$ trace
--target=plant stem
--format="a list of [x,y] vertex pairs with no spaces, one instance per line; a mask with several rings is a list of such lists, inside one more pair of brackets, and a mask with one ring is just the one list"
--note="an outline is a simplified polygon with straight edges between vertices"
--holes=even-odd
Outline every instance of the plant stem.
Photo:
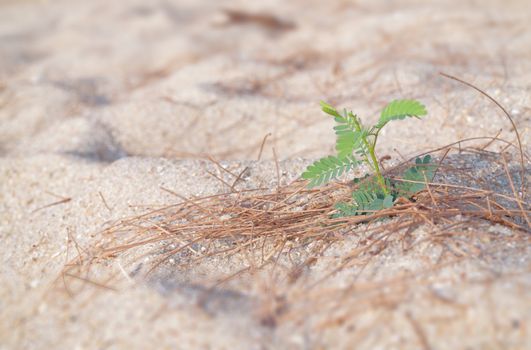
[[[375,147],[376,143],[375,141],[372,146],[372,148],[369,144],[369,151],[374,167],[374,169],[376,173],[377,180],[383,191],[385,195],[386,195],[390,194],[385,184],[385,182],[380,170],[377,158],[375,152]],[[375,140],[376,141],[376,137]]]

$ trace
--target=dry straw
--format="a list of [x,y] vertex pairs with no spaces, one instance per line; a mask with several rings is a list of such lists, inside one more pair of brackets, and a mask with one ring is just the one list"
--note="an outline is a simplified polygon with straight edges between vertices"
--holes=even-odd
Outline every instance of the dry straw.
[[[433,183],[411,200],[404,199],[392,208],[369,215],[332,219],[334,202],[347,199],[351,191],[350,184],[337,183],[309,191],[301,181],[273,189],[237,190],[241,174],[230,173],[233,181],[221,180],[232,190],[228,193],[201,198],[181,198],[180,203],[122,220],[97,234],[98,244],[78,250],[79,255],[66,266],[61,281],[72,296],[90,284],[106,288],[120,288],[120,282],[145,279],[152,281],[170,271],[179,271],[179,285],[202,285],[201,295],[196,301],[203,307],[210,296],[222,290],[236,291],[255,304],[254,312],[262,324],[273,327],[281,322],[297,325],[307,322],[311,313],[313,329],[324,329],[344,324],[364,310],[381,308],[388,309],[398,305],[413,293],[411,286],[426,286],[435,272],[464,261],[487,255],[500,242],[512,242],[519,246],[528,246],[531,229],[525,191],[527,156],[520,145],[495,137],[465,139],[441,148],[427,152],[437,157],[439,168]],[[438,247],[438,255],[420,268],[383,279],[373,280],[359,277],[373,261],[393,251],[406,255],[419,247]],[[470,179],[470,170],[459,163],[460,159],[486,160],[489,171],[478,172]],[[495,223],[510,228],[512,233],[503,237],[488,230]],[[497,171],[505,174],[504,186],[493,186],[491,175]],[[519,171],[514,171],[508,150],[520,152]],[[405,162],[385,171],[389,175],[400,174],[409,162]],[[408,317],[420,340],[427,337],[413,318]],[[436,294],[429,294],[437,302],[451,302]],[[480,147],[466,146],[482,139],[485,144]],[[500,145],[501,151],[488,151]],[[118,261],[120,269],[110,268]],[[196,271],[210,271],[202,276]],[[230,172],[216,163],[225,172]]]

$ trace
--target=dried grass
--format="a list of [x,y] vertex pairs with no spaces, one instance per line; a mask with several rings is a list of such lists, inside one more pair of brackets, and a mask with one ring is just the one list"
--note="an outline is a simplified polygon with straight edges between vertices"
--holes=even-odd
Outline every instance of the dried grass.
[[[418,302],[447,305],[457,317],[469,307],[438,293],[430,286],[435,275],[444,280],[440,272],[468,261],[489,259],[508,243],[515,249],[527,249],[531,231],[525,187],[529,158],[521,147],[496,136],[486,138],[483,147],[465,147],[469,143],[476,142],[482,138],[466,139],[426,153],[438,156],[438,172],[433,182],[411,200],[403,198],[392,208],[368,215],[336,219],[332,218],[335,203],[349,198],[352,184],[337,183],[309,191],[301,181],[273,189],[237,190],[242,175],[223,170],[233,177],[232,182],[219,179],[231,192],[200,198],[180,198],[180,203],[150,211],[146,214],[121,220],[95,235],[98,244],[78,250],[78,256],[66,265],[61,281],[70,295],[78,294],[90,284],[104,288],[119,288],[121,281],[146,280],[152,284],[161,279],[176,279],[176,285],[198,289],[197,305],[208,310],[208,300],[222,291],[234,291],[237,300],[252,300],[254,314],[263,326],[274,327],[280,323],[320,331],[349,325],[359,315],[368,310],[394,311],[403,303],[418,297]],[[481,280],[462,278],[461,285],[489,284],[520,274],[530,273],[530,269],[509,272],[491,271]],[[411,268],[383,274],[378,268],[389,257],[410,257]],[[403,317],[411,326],[423,348],[430,348],[429,339],[419,321],[407,311]],[[473,163],[459,164],[468,156],[488,161],[490,171],[469,173]],[[357,329],[354,338],[364,338],[381,320],[377,317]],[[397,178],[411,160],[386,170],[387,174]],[[493,224],[509,227],[510,234],[503,235],[489,230]],[[502,185],[493,183],[492,174],[504,172],[506,181]],[[519,166],[510,162],[509,148],[520,153]],[[488,151],[501,145],[501,152]]]
[[[529,204],[517,195],[484,187],[477,187],[434,181],[411,201],[403,199],[393,208],[368,215],[336,219],[331,218],[334,202],[347,200],[351,189],[349,184],[337,183],[318,189],[308,190],[300,180],[285,187],[239,191],[232,184],[233,192],[208,197],[185,199],[179,204],[157,209],[142,215],[122,220],[96,235],[99,239],[98,245],[78,251],[80,255],[66,266],[63,276],[64,284],[72,295],[85,288],[87,283],[108,288],[119,286],[121,281],[142,278],[154,280],[170,271],[179,272],[179,284],[203,285],[198,304],[202,303],[218,290],[238,290],[260,302],[256,313],[263,324],[273,326],[282,320],[297,324],[305,321],[309,312],[322,316],[314,326],[318,329],[336,326],[345,322],[363,310],[396,307],[410,292],[409,284],[426,285],[435,272],[465,260],[487,255],[495,242],[510,241],[529,244]],[[396,250],[405,255],[421,246],[440,247],[439,256],[422,268],[382,280],[357,280],[355,276],[374,260]],[[462,145],[454,145],[438,150],[442,154],[436,179],[467,178],[469,169],[461,169],[443,159],[450,153],[483,155],[505,172],[514,191],[514,172],[510,172],[505,155],[476,148],[466,149]],[[502,237],[487,230],[492,223],[510,227],[513,235]],[[348,281],[327,283],[345,271],[350,271]],[[407,162],[386,171],[390,174],[399,174]],[[490,179],[474,178],[477,184],[489,184]],[[508,142],[495,138],[488,145]],[[336,249],[348,240],[347,250]],[[309,272],[317,265],[321,265],[315,275]],[[120,269],[108,268],[118,261]],[[439,302],[447,302],[437,296],[430,295]],[[236,182],[240,175],[233,174]],[[204,274],[197,278],[198,271]]]

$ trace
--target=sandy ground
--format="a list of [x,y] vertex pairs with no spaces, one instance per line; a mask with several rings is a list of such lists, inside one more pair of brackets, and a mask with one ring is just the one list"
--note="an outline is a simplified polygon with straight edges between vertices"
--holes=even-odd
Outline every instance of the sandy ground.
[[[147,209],[180,201],[163,187],[186,197],[222,193],[228,188],[207,172],[219,171],[205,157],[210,155],[236,170],[251,167],[244,186],[251,188],[277,186],[275,157],[279,160],[282,185],[294,181],[311,159],[333,152],[332,121],[318,111],[320,99],[352,110],[368,120],[375,121],[380,109],[392,98],[417,98],[426,104],[430,114],[424,121],[406,120],[381,136],[380,154],[399,159],[465,138],[499,135],[514,142],[511,125],[491,103],[474,91],[438,75],[441,71],[464,78],[483,88],[510,110],[527,151],[531,112],[531,15],[527,1],[326,1],[91,1],[0,1],[0,266],[0,349],[102,349],[143,348],[201,349],[523,349],[531,346],[531,314],[529,245],[515,240],[516,232],[498,225],[479,227],[502,238],[480,244],[488,254],[436,273],[431,285],[403,289],[384,309],[367,306],[344,324],[324,328],[319,326],[327,316],[308,300],[297,306],[310,315],[305,322],[264,325],[258,286],[237,286],[198,307],[198,285],[183,282],[169,266],[161,267],[149,280],[127,277],[112,292],[80,283],[71,294],[57,287],[64,264],[76,256],[76,245],[87,248],[97,239],[97,232],[119,219],[144,213]],[[414,271],[438,253],[431,246],[421,247],[407,254],[393,248],[360,273],[360,283],[378,281],[405,270]],[[195,283],[232,268],[231,262],[213,260],[187,272]],[[338,255],[356,245],[357,230],[351,239],[338,244],[329,254]],[[330,280],[330,286],[341,286],[358,268],[353,267]],[[327,257],[308,273],[316,279],[326,271]],[[130,276],[117,259],[109,264],[108,269]],[[256,162],[263,139],[269,133],[260,162]],[[439,304],[426,297],[427,291],[438,296]],[[421,226],[416,235],[429,234]]]

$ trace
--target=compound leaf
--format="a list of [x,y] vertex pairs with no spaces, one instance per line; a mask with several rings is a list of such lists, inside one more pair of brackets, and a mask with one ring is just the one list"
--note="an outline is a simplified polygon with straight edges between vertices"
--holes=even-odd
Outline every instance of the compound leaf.
[[394,202],[394,199],[392,195],[387,195],[383,200],[383,207],[387,209],[392,207]]
[[367,149],[363,141],[368,135],[368,131],[364,129],[355,131],[341,128],[339,128],[343,125],[339,125],[334,127],[337,136],[336,145],[336,150],[338,154],[338,157],[344,157],[353,154],[354,150],[355,152],[361,155],[367,154]]
[[342,117],[338,111],[332,106],[323,101],[321,101],[320,104],[323,112],[324,112],[336,118],[342,118]]
[[336,150],[339,158],[346,157],[352,155],[355,150],[359,154],[364,155],[367,151],[366,147],[363,141],[369,133],[369,131],[361,127],[361,122],[357,115],[354,114],[345,110],[341,113],[337,111],[334,107],[324,102],[321,102],[322,109],[326,113],[333,116],[337,124],[334,129],[337,136],[336,145]]
[[[392,207],[395,199],[392,194],[386,195],[384,194],[378,184],[375,178],[370,178],[363,181],[357,178],[354,182],[359,184],[359,188],[352,193],[352,203],[338,203],[335,207],[337,213],[333,215],[333,218],[337,218],[351,216],[371,214],[379,210]],[[387,184],[389,180],[385,179]]]
[[416,165],[406,170],[403,176],[403,179],[408,181],[397,183],[396,187],[400,195],[408,198],[412,196],[418,192],[426,188],[426,181],[429,182],[433,179],[437,165],[430,164],[431,160],[431,156],[427,154],[424,158],[416,157],[415,163]]
[[338,157],[330,156],[322,158],[311,165],[307,167],[306,171],[302,174],[302,178],[304,179],[311,180],[307,187],[311,188],[326,183],[335,178],[338,177],[344,173],[349,171],[358,165],[360,162],[351,155],[349,156],[340,158]]
[[415,100],[405,100],[395,100],[391,102],[382,110],[380,118],[378,122],[375,126],[375,128],[380,129],[391,120],[403,119],[407,117],[414,117],[419,118],[427,114],[425,106],[419,102]]

